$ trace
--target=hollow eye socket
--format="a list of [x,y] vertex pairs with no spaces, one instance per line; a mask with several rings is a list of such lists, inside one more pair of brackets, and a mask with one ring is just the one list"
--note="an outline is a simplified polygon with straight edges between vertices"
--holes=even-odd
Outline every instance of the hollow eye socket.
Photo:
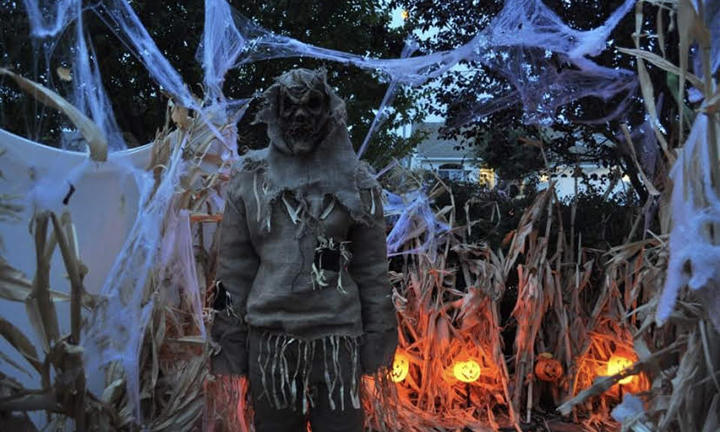
[[323,106],[323,96],[318,92],[312,92],[309,97],[307,104],[308,108],[313,111],[316,112],[321,110]]
[[295,101],[290,95],[286,94],[281,97],[280,112],[281,116],[286,117],[291,116],[294,110],[295,106]]

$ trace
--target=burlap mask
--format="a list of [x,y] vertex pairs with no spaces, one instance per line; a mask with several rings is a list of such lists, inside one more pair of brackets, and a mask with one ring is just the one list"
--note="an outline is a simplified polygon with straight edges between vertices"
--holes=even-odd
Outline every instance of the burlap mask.
[[[293,191],[296,195],[335,196],[349,211],[356,220],[367,220],[367,215],[360,198],[359,190],[379,187],[372,176],[370,167],[358,160],[347,133],[345,104],[326,81],[326,70],[295,69],[282,74],[262,95],[263,105],[254,122],[267,124],[270,145],[266,155],[257,154],[258,158],[267,160],[268,191],[264,196],[272,202],[284,191]],[[252,160],[256,155],[248,154],[247,159]]]

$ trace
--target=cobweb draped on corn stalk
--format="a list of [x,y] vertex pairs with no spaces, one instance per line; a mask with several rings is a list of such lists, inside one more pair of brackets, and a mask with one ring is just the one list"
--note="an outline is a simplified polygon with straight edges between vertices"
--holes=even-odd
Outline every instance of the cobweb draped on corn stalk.
[[[633,72],[600,67],[590,59],[604,50],[609,34],[636,1],[627,0],[598,28],[586,31],[572,29],[539,0],[507,0],[501,13],[466,44],[448,51],[415,56],[412,41],[398,59],[378,59],[326,49],[273,33],[234,12],[225,0],[206,0],[204,33],[197,57],[204,69],[204,95],[196,98],[150,36],[127,0],[109,0],[88,5],[145,66],[152,77],[173,99],[172,119],[175,131],[166,127],[153,144],[153,160],[148,171],[127,168],[141,190],[136,221],[105,283],[82,339],[88,371],[122,368],[128,406],[138,424],[148,421],[143,410],[143,383],[156,383],[163,337],[157,338],[158,326],[172,334],[176,344],[206,340],[203,302],[212,277],[213,230],[203,225],[196,229],[191,225],[194,215],[201,212],[206,221],[221,213],[224,175],[236,157],[234,124],[242,114],[245,101],[227,101],[221,89],[228,70],[266,59],[301,56],[348,64],[376,73],[391,83],[373,124],[378,127],[397,87],[423,85],[462,62],[482,64],[506,77],[513,90],[481,100],[460,118],[469,120],[522,102],[527,124],[550,124],[559,107],[588,96],[606,99],[620,95],[631,98],[637,83]],[[512,401],[507,385],[509,378],[499,340],[499,316],[494,303],[499,295],[483,285],[501,286],[474,257],[480,254],[492,262],[492,253],[482,248],[465,249],[449,232],[452,222],[437,216],[426,193],[420,189],[404,196],[388,194],[387,214],[396,218],[387,240],[389,254],[411,257],[412,266],[402,283],[406,304],[400,309],[401,329],[408,334],[428,328],[443,329],[438,343],[443,354],[478,357],[487,371],[482,381],[468,390],[491,422],[496,404],[509,406],[514,422],[520,401]],[[83,4],[78,0],[25,0],[33,36],[41,41],[48,71],[51,56],[71,54],[71,102],[98,125],[112,151],[125,147],[102,84],[96,58],[83,29]],[[440,395],[428,385],[449,365],[427,360],[428,343],[420,344],[421,334],[403,343],[424,377],[406,397],[413,401],[404,413],[432,412],[436,396],[447,399],[448,406],[458,406],[464,397],[458,389]],[[468,292],[455,290],[442,263],[449,247],[458,248]],[[68,52],[54,52],[55,41],[62,37],[72,38]],[[200,248],[210,252],[202,261],[193,248],[200,236],[205,239]],[[459,307],[446,308],[436,300],[449,295]],[[153,365],[149,379],[145,376],[143,360]],[[409,316],[425,316],[423,324],[408,320]],[[455,326],[460,326],[463,337],[454,340]],[[467,415],[455,413],[457,422],[468,420]],[[573,67],[558,68],[556,59]],[[365,140],[363,150],[371,141],[370,134]],[[510,269],[502,269],[502,280]],[[527,342],[531,351],[533,336]]]
[[670,238],[670,247],[672,251],[668,267],[668,274],[664,291],[658,306],[657,321],[661,324],[668,320],[674,309],[677,298],[681,289],[686,286],[699,293],[705,301],[709,317],[716,329],[720,332],[720,269],[717,264],[720,260],[720,242],[717,236],[717,229],[720,225],[720,194],[718,190],[718,177],[717,163],[720,144],[720,124],[715,117],[699,113],[681,153],[671,173],[671,177],[675,185],[672,198],[673,220],[673,228]]
[[[620,50],[636,56],[639,77],[647,113],[647,120],[672,169],[663,186],[673,195],[661,213],[662,234],[651,240],[625,245],[623,255],[636,254],[636,270],[630,281],[638,285],[629,292],[642,292],[641,302],[629,316],[637,322],[638,329],[634,335],[634,347],[639,359],[630,372],[646,371],[652,382],[649,391],[637,396],[626,396],[612,414],[626,428],[637,430],[717,430],[720,426],[720,382],[718,378],[720,351],[720,311],[717,264],[719,242],[717,236],[720,221],[719,162],[720,99],[718,95],[717,73],[720,62],[720,3],[710,0],[681,0],[671,5],[672,14],[676,14],[679,45],[679,65],[671,62],[664,51],[659,54],[640,49],[638,41],[645,21],[642,8],[636,10],[636,50]],[[647,63],[667,72],[668,77],[679,78],[670,89],[682,96],[676,99],[679,115],[672,135],[658,116],[653,85],[648,76]],[[599,380],[559,408],[565,414],[588,398],[607,390],[614,381]],[[657,33],[646,37],[665,37],[663,26],[657,26]],[[661,3],[646,1],[660,9]],[[685,124],[692,125],[686,137]]]

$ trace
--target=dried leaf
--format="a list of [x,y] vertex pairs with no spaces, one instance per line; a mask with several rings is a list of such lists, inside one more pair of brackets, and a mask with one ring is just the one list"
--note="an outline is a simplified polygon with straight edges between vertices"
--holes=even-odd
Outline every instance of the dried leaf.
[[121,378],[115,380],[102,391],[101,400],[107,404],[111,404],[115,403],[124,390],[125,386],[125,380]]
[[47,412],[60,412],[60,407],[57,402],[54,392],[51,390],[47,390],[42,392],[32,391],[26,391],[24,394],[14,395],[10,398],[4,398],[0,404],[0,412],[21,411],[34,411],[43,410]]
[[0,352],[0,359],[1,359],[8,364],[18,370],[22,372],[28,376],[32,378],[33,377],[31,373],[25,368],[14,361],[8,356],[3,352]]
[[[635,56],[648,62],[666,71],[678,76],[682,73],[680,68],[664,58],[657,55],[651,52],[639,49],[634,49],[618,47],[619,52]],[[687,80],[691,82],[693,86],[700,88],[704,86],[702,80],[692,73],[686,73]]]
[[107,160],[108,150],[108,144],[107,139],[101,129],[89,118],[69,102],[56,93],[42,85],[27,79],[4,68],[0,68],[0,75],[6,75],[12,78],[18,85],[22,89],[30,94],[41,102],[64,113],[69,119],[78,129],[87,142],[90,152],[91,160],[103,162]]
[[192,124],[193,120],[188,113],[188,109],[180,105],[172,104],[171,113],[171,118],[178,128],[184,130],[188,130]]
[[33,367],[39,371],[42,371],[42,364],[39,360],[35,348],[28,338],[16,327],[8,321],[0,317],[0,335],[10,343]]
[[61,81],[70,82],[72,81],[72,75],[71,70],[65,67],[60,66],[56,68],[56,72]]
[[25,300],[27,314],[43,345],[45,353],[49,353],[51,344],[59,339],[59,327],[56,310],[50,296],[49,282],[50,278],[50,263],[45,254],[49,217],[49,212],[42,212],[35,215],[34,220],[34,233],[37,269],[33,284],[33,291]]
[[13,301],[24,301],[32,289],[32,283],[27,279],[23,273],[11,266],[0,256],[0,297]]
[[[25,302],[32,289],[32,283],[26,278],[24,274],[10,265],[0,256],[0,298],[12,301]],[[51,296],[53,301],[69,301],[70,297],[67,294],[55,291],[51,291]]]

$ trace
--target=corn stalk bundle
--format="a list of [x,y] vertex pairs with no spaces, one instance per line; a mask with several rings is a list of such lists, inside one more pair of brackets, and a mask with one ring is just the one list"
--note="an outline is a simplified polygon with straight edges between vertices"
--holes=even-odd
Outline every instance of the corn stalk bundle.
[[[149,273],[140,295],[144,305],[151,304],[148,325],[140,335],[140,347],[137,358],[139,404],[133,398],[127,370],[117,361],[105,366],[105,388],[98,397],[86,389],[85,377],[91,372],[83,362],[84,342],[80,337],[93,337],[82,329],[95,317],[108,315],[108,299],[101,294],[93,296],[85,292],[82,281],[88,270],[80,260],[70,214],[36,213],[31,224],[37,258],[37,270],[32,282],[2,260],[0,266],[3,298],[25,303],[28,316],[42,346],[39,352],[24,332],[0,318],[0,333],[32,367],[30,371],[3,354],[1,358],[22,373],[39,375],[42,388],[26,390],[11,377],[0,376],[0,410],[3,414],[2,426],[34,430],[26,412],[44,409],[50,427],[80,430],[137,430],[139,412],[146,429],[157,431],[196,430],[206,412],[206,395],[220,390],[208,380],[208,359],[212,348],[207,342],[205,325],[213,318],[205,307],[205,293],[213,278],[214,232],[205,225],[217,223],[222,206],[222,190],[231,159],[221,157],[226,148],[234,145],[234,122],[190,116],[182,107],[171,107],[165,127],[158,133],[153,145],[153,156],[148,170],[154,174],[154,185],[140,209],[151,206],[174,156],[178,155],[184,168],[167,207],[159,219],[159,256],[150,269],[132,268],[128,270]],[[71,284],[71,296],[52,291],[49,286],[50,258],[59,247]],[[58,95],[3,69],[34,95],[63,112],[70,105]],[[60,335],[54,301],[69,301],[71,305],[71,335]],[[102,137],[94,136],[91,121],[72,110],[68,115],[90,135],[96,154],[102,154]],[[133,286],[125,286],[116,294],[122,299],[134,297]],[[16,206],[3,197],[4,217],[10,217]],[[127,244],[139,241],[132,232]]]
[[[491,430],[508,421],[507,410],[509,406],[508,375],[503,357],[500,336],[500,317],[496,300],[502,295],[496,281],[501,275],[501,260],[484,244],[468,244],[464,242],[465,227],[453,227],[456,208],[451,205],[436,212],[436,217],[451,228],[432,243],[438,250],[408,254],[396,259],[401,268],[399,272],[391,272],[399,324],[399,350],[409,359],[409,373],[404,380],[396,385],[398,426],[404,430],[420,431],[429,430],[452,430],[469,426],[473,430]],[[453,373],[454,364],[470,360],[478,362],[481,374],[477,380],[467,384],[458,380]],[[418,250],[426,234],[418,231],[404,246],[406,250]],[[429,196],[450,192],[447,187],[439,183]],[[504,417],[496,421],[496,416]]]
[[[563,217],[552,187],[540,193],[498,251],[468,240],[476,220],[457,226],[452,190],[440,181],[427,197],[449,194],[451,205],[433,211],[446,228],[438,235],[417,222],[392,264],[391,276],[399,326],[399,350],[409,361],[408,375],[399,383],[364,381],[364,400],[370,426],[409,431],[516,428],[532,420],[548,394],[562,415],[589,430],[618,430],[617,419],[625,430],[716,431],[720,426],[720,291],[716,255],[720,225],[720,98],[711,53],[716,53],[718,9],[709,2],[682,0],[647,0],[637,2],[636,48],[620,50],[635,57],[648,118],[667,165],[674,165],[672,179],[641,174],[644,184],[660,205],[661,231],[604,251],[585,244]],[[149,430],[251,430],[246,380],[209,376],[208,359],[214,348],[208,341],[206,327],[212,320],[213,284],[222,193],[230,160],[222,157],[217,147],[234,145],[236,132],[230,120],[189,115],[182,107],[171,107],[166,124],[155,139],[150,167],[155,182],[143,206],[149,206],[167,184],[168,167],[177,159],[184,165],[156,227],[160,235],[160,255],[141,290],[142,305],[151,305],[136,362],[138,397],[132,394],[128,370],[119,361],[107,365],[105,389],[98,397],[87,391],[82,353],[84,317],[102,314],[108,299],[86,294],[81,283],[88,270],[78,258],[70,214],[36,213],[32,226],[38,268],[32,280],[0,260],[0,297],[24,303],[41,347],[35,347],[22,331],[0,317],[0,333],[28,363],[16,364],[2,352],[0,358],[24,374],[40,376],[41,389],[25,389],[11,377],[0,375],[0,413],[13,413],[2,426],[31,427],[25,412],[44,409],[51,425],[82,430],[136,430],[139,414]],[[671,136],[660,124],[647,62],[676,78],[679,125]],[[677,66],[664,56],[640,49],[644,6],[658,8],[656,37],[661,48],[669,31],[679,32],[680,60]],[[59,247],[73,289],[69,295],[54,292],[49,285],[49,260]],[[88,120],[71,111],[70,117],[81,126],[97,160],[104,159],[103,138]],[[561,362],[564,373],[552,382],[538,380],[534,370],[544,354]],[[54,301],[71,301],[71,335],[60,335]],[[456,379],[454,365],[472,360],[480,366],[480,376],[468,383]],[[57,95],[21,79],[22,85],[59,110],[67,105]],[[608,371],[612,356],[630,352],[632,366],[617,373]],[[694,44],[703,72],[701,76],[688,72],[690,48]],[[693,111],[684,101],[687,85],[702,95]],[[0,217],[11,217],[15,207],[9,197],[0,197]],[[511,313],[502,313],[501,304],[513,301]],[[628,233],[630,240],[643,214]],[[687,248],[678,233],[687,235]]]
[[[612,251],[614,264],[626,263],[625,309],[627,317],[635,322],[637,329],[633,335],[638,361],[622,376],[642,371],[650,382],[649,390],[634,396],[627,396],[612,415],[622,421],[623,430],[710,431],[720,428],[720,291],[717,278],[718,222],[718,191],[720,187],[720,138],[720,97],[718,93],[718,51],[720,47],[720,9],[716,2],[666,1],[638,1],[636,12],[636,48],[620,50],[636,57],[643,96],[648,116],[667,163],[673,167],[669,178],[656,179],[649,189],[672,191],[672,199],[667,192],[660,197],[662,233],[647,241],[628,244]],[[655,91],[647,70],[647,62],[666,72],[678,109],[677,124],[672,135],[660,123],[656,109]],[[566,413],[589,398],[606,390],[619,381],[617,377],[599,380],[562,406],[559,411]],[[679,64],[675,64],[666,56],[665,41],[670,31],[677,31],[679,42]],[[644,4],[657,9],[657,34],[643,33]],[[640,37],[656,38],[659,42],[660,54],[640,48]],[[693,74],[689,67],[691,51],[698,66]],[[693,97],[686,97],[687,87],[692,87]],[[670,23],[663,22],[666,16],[670,17]]]

